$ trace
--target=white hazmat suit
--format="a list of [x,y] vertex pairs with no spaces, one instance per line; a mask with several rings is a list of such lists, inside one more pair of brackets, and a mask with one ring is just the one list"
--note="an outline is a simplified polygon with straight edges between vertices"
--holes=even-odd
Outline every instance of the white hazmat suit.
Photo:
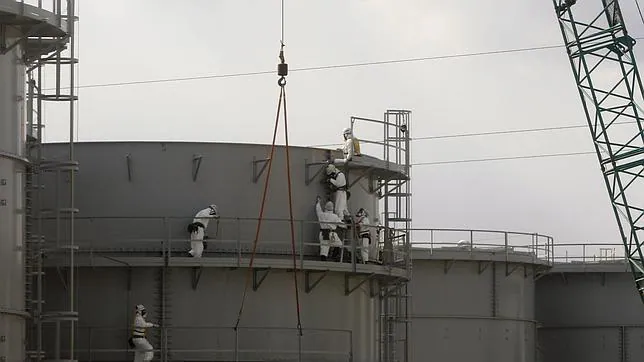
[[350,216],[348,208],[347,199],[347,185],[346,178],[343,172],[339,171],[334,165],[331,164],[327,166],[326,173],[328,177],[334,191],[334,198],[335,212],[337,216],[341,219]]
[[137,305],[135,315],[131,340],[131,344],[134,346],[135,354],[134,362],[152,361],[154,355],[152,346],[146,338],[146,334],[147,328],[160,327],[156,324],[145,321],[146,311],[144,305]]
[[344,142],[343,147],[343,159],[338,159],[334,160],[334,164],[339,165],[343,165],[350,161],[354,156],[361,156],[359,140],[353,136],[352,128],[345,128],[343,131]]
[[[318,196],[316,203],[316,212],[320,226],[319,238],[320,244],[320,256],[323,261],[328,258],[330,246],[338,247],[342,248],[343,244],[335,231],[337,227],[346,228],[346,226],[338,216],[333,213],[333,203],[330,201],[325,204],[325,210],[323,211],[320,203],[320,199]],[[332,224],[334,223],[340,223],[338,224]]]
[[372,241],[370,222],[367,213],[362,207],[356,214],[357,219],[355,224],[358,226],[359,230],[358,234],[360,242],[361,242],[360,249],[361,260],[363,264],[369,261],[370,257],[373,253],[372,249],[374,248]]
[[219,217],[216,205],[212,204],[206,208],[198,212],[195,216],[192,223],[188,226],[188,230],[190,233],[191,245],[191,249],[188,253],[192,256],[197,258],[201,257],[204,249],[203,239],[204,240],[206,230],[211,219],[218,219]]

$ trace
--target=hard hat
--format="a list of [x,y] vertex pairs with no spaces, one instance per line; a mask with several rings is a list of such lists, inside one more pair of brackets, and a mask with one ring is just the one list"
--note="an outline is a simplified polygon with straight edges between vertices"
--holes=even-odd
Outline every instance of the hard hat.
[[343,131],[343,135],[351,135],[352,133],[352,132],[351,128],[347,127],[348,128],[344,128]]
[[328,164],[326,168],[326,174],[329,175],[333,174],[333,173],[337,172],[337,171],[336,167],[332,164]]
[[359,216],[368,216],[368,214],[364,208],[360,208],[357,212],[356,215]]
[[219,215],[218,214],[217,206],[214,204],[212,204],[207,207],[210,209],[210,214],[211,216],[215,215]]
[[334,206],[333,202],[329,201],[325,204],[325,211],[332,211],[334,210]]
[[137,306],[136,304],[135,310],[136,308],[136,312],[144,312],[146,309],[144,305],[140,304],[138,304]]

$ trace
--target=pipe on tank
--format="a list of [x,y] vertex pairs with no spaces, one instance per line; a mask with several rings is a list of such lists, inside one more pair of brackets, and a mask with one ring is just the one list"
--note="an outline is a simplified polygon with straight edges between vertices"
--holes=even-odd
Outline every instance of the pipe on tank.
[[[25,101],[25,66],[23,62],[23,48],[19,45],[0,57],[0,232],[0,360],[11,361],[25,361],[24,345],[27,314],[25,310],[25,276],[23,251],[25,244],[25,207],[24,202],[26,162],[25,153],[26,126]],[[7,33],[7,44],[12,43],[21,36],[8,28]]]

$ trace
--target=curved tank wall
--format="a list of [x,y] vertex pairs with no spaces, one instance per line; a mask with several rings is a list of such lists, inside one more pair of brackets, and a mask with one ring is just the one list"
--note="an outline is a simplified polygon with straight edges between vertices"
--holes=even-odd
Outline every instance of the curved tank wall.
[[632,274],[623,261],[611,262],[564,264],[555,265],[550,272],[537,281],[537,316],[540,323],[539,336],[540,362],[562,362],[566,361],[611,362],[640,361],[644,359],[644,306],[636,292]]
[[[24,160],[25,120],[24,107],[25,85],[25,68],[22,62],[22,47],[18,46],[0,57],[0,228],[0,288],[0,349],[0,359],[10,361],[24,361],[25,311],[25,285],[23,252],[25,232],[24,227],[24,186],[25,164]],[[17,33],[8,39],[9,45],[16,39]]]
[[411,361],[427,360],[427,356],[438,361],[534,362],[536,355],[535,343],[536,337],[535,306],[535,275],[548,264],[547,258],[541,259],[531,250],[522,253],[503,248],[492,250],[488,247],[444,247],[429,249],[413,248],[413,274],[410,282],[411,306]]
[[[93,239],[94,245],[110,235],[110,243],[118,243],[117,236],[148,238],[165,238],[170,231],[172,237],[186,239],[185,227],[195,213],[213,203],[217,205],[222,218],[218,231],[219,237],[232,241],[236,239],[253,241],[256,224],[256,219],[259,213],[265,170],[257,182],[253,182],[254,172],[253,161],[266,159],[271,147],[266,145],[163,142],[108,142],[104,143],[77,143],[75,147],[76,157],[83,168],[78,174],[75,193],[77,208],[81,210],[76,221],[76,240],[81,246],[84,241]],[[325,150],[295,147],[291,151],[291,164],[294,219],[317,221],[314,209],[316,195],[325,196],[325,190],[319,176],[307,185],[307,172],[309,179],[323,166],[311,166],[307,171],[304,163],[325,161]],[[289,218],[284,148],[277,146],[264,214],[265,218],[281,220],[265,221],[262,227],[262,241],[290,241]],[[349,208],[353,214],[362,206],[373,215],[377,215],[378,198],[369,191],[369,182],[365,177],[352,187]],[[302,235],[309,241],[317,240],[318,224],[301,222],[296,225],[298,235]],[[45,153],[49,159],[65,158],[65,144],[46,144]],[[45,206],[53,208],[56,198],[65,199],[67,190],[46,190],[43,198]],[[55,184],[53,173],[45,183]],[[258,163],[255,168],[259,172],[264,164]],[[209,226],[208,233],[214,233],[215,229]],[[355,172],[349,172],[349,179],[355,176]],[[116,216],[120,219],[102,219]]]
[[[75,188],[76,204],[80,211],[76,219],[76,241],[80,248],[78,256],[77,301],[80,317],[80,338],[77,342],[80,358],[91,348],[93,360],[129,360],[132,354],[105,352],[106,349],[124,349],[134,305],[141,302],[149,308],[152,321],[165,315],[167,336],[153,334],[152,342],[157,349],[165,343],[173,358],[180,360],[231,359],[235,344],[233,329],[249,269],[225,264],[227,259],[212,251],[225,252],[224,240],[232,250],[241,239],[248,247],[254,236],[266,170],[257,183],[253,182],[253,160],[265,159],[271,147],[266,145],[156,142],[76,143],[75,156],[80,165]],[[305,254],[319,269],[313,278],[324,277],[308,294],[304,273],[298,273],[303,329],[302,348],[306,361],[342,361],[371,362],[377,359],[379,300],[370,283],[364,283],[346,296],[345,273],[336,269],[341,264],[316,261],[318,247],[310,246]],[[273,259],[262,259],[270,271],[255,292],[250,287],[240,325],[239,348],[260,350],[255,354],[248,352],[240,358],[291,357],[297,349],[293,278],[286,256],[290,251],[290,234],[288,221],[266,220],[263,226],[259,252],[261,257],[282,255],[280,266],[271,265]],[[294,219],[311,221],[311,224],[296,223],[296,238],[316,243],[318,228],[314,207],[316,195],[324,196],[325,190],[318,177],[307,185],[306,162],[319,162],[325,160],[325,150],[293,147],[291,151]],[[195,213],[211,203],[217,204],[222,218],[219,227],[207,227],[213,242],[199,263],[181,253],[189,249],[185,228]],[[264,218],[287,219],[288,212],[284,149],[277,147]],[[369,180],[363,179],[351,188],[350,209],[353,213],[361,206],[377,216],[377,196],[369,191]],[[53,310],[64,305],[67,292],[56,272],[46,274],[45,287],[46,310]],[[148,252],[169,239],[179,242],[165,273],[160,255]],[[57,198],[64,199],[66,190],[48,187],[43,196],[46,207],[53,208]],[[45,153],[50,160],[65,155],[65,144],[46,144]],[[95,258],[85,264],[81,255],[90,248]],[[360,267],[381,269],[382,274],[391,274],[388,268],[368,264]],[[123,256],[143,255],[134,266]],[[45,341],[52,344],[53,330],[45,331]],[[309,167],[309,179],[323,166]],[[48,229],[48,240],[55,241],[55,229]],[[55,185],[53,174],[45,185]],[[212,264],[213,260],[223,260],[221,264]],[[165,299],[159,296],[167,290]]]

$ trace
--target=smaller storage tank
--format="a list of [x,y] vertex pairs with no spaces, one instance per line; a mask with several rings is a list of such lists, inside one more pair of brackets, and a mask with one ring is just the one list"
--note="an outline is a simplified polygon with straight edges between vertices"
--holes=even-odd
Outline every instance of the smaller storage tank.
[[[636,291],[632,274],[623,256],[609,255],[598,257],[589,251],[599,246],[587,245],[561,245],[570,249],[568,253],[559,252],[556,254],[579,255],[579,257],[559,260],[550,271],[537,281],[537,317],[540,323],[539,338],[540,362],[564,362],[573,361],[596,362],[619,362],[644,360],[644,306]],[[609,249],[622,250],[622,244],[614,244]]]
[[534,302],[535,294],[535,277],[548,267],[550,261],[552,238],[536,234],[489,231],[459,230],[415,230],[413,246],[413,275],[410,283],[411,299],[411,351],[412,361],[424,361],[428,356],[437,361],[533,362],[536,358],[536,327]]

